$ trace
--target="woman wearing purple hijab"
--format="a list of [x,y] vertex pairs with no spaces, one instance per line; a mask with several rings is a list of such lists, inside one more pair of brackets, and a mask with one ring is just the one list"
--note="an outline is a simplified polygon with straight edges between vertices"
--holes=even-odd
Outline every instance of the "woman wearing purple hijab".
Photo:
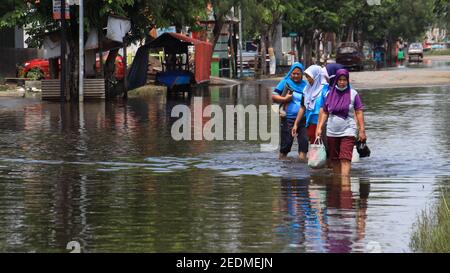
[[326,130],[329,156],[332,162],[333,170],[335,174],[340,174],[344,176],[348,176],[350,172],[353,149],[356,139],[357,129],[358,127],[358,137],[363,143],[367,138],[365,132],[365,128],[363,112],[363,106],[359,94],[349,85],[349,72],[345,69],[341,69],[336,72],[336,78],[326,98],[316,131],[316,137],[322,136],[322,128],[327,121],[327,132]]

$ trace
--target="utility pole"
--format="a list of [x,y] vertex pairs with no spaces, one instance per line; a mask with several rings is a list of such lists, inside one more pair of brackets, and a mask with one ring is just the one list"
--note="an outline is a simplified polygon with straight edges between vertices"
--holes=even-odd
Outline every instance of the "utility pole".
[[66,17],[65,19],[66,11],[66,2],[65,0],[61,0],[61,13],[60,11],[61,17],[61,43],[60,41],[61,47],[61,67],[60,80],[60,84],[61,90],[60,91],[61,101],[65,101],[66,79],[66,26]]
[[123,58],[124,70],[123,89],[123,98],[127,99],[128,85],[127,76],[128,72],[127,65],[128,67],[127,56],[127,47],[128,37],[126,34],[125,37],[123,39]]
[[238,12],[239,20],[239,47],[240,51],[239,55],[240,61],[240,78],[244,77],[243,76],[243,56],[242,58],[243,44],[242,27],[242,14],[241,5],[240,3]]
[[82,103],[84,99],[84,2],[83,0],[79,0],[79,102]]

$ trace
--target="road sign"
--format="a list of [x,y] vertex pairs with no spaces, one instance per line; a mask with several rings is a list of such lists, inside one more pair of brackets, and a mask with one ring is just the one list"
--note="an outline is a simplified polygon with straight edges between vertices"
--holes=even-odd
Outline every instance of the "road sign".
[[[61,0],[53,0],[53,19],[56,20],[60,20],[61,18]],[[65,8],[65,19],[70,19],[70,4],[74,1],[68,0],[64,0],[66,1]]]
[[297,37],[297,33],[293,32],[292,32],[288,34],[290,35],[288,36],[293,37]]

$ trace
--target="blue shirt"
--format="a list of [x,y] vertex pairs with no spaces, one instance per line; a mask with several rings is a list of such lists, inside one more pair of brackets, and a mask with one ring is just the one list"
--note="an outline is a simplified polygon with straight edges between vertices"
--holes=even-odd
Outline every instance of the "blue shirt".
[[[304,88],[308,85],[304,84],[304,86],[302,92],[300,92],[294,91],[292,95],[292,99],[288,104],[285,110],[286,110],[286,118],[295,120],[302,104],[303,104],[303,92]],[[282,90],[275,89],[274,93],[280,95],[282,95]]]
[[329,87],[328,83],[323,83],[322,86],[321,94],[317,97],[314,109],[310,111],[307,107],[306,110],[305,114],[306,120],[306,127],[307,127],[311,124],[318,124],[318,121],[320,109],[323,105],[325,101],[326,96],[328,93]]
[[374,60],[377,62],[381,62],[382,58],[382,53],[380,52],[375,52],[374,56]]

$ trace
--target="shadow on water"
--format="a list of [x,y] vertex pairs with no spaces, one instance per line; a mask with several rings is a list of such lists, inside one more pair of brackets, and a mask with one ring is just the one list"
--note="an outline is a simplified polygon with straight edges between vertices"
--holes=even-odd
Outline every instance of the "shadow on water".
[[346,177],[323,177],[317,176],[307,180],[281,179],[281,209],[285,214],[286,220],[283,226],[277,227],[276,233],[281,238],[285,240],[286,252],[328,252],[333,253],[362,252],[366,251],[365,229],[367,214],[367,203],[371,184],[358,179]]
[[153,92],[123,101],[105,102],[86,102],[81,109],[77,105],[42,102],[34,100],[0,99],[0,202],[0,251],[48,252],[65,252],[66,243],[73,240],[81,242],[83,252],[109,251],[142,252],[359,252],[370,251],[368,245],[379,245],[383,252],[408,251],[409,234],[416,215],[436,194],[436,187],[448,184],[450,171],[450,140],[448,88],[422,88],[366,90],[360,92],[364,103],[367,129],[372,156],[353,165],[352,177],[348,180],[335,179],[327,170],[312,170],[296,160],[294,151],[288,161],[278,161],[276,152],[260,151],[260,141],[174,141],[171,135],[172,126],[179,118],[170,116],[175,105],[185,105],[192,109],[195,97],[202,96],[202,105],[271,105],[270,97],[271,91],[267,86],[250,84],[230,87],[217,86],[192,90],[192,96],[172,96],[162,92]]

